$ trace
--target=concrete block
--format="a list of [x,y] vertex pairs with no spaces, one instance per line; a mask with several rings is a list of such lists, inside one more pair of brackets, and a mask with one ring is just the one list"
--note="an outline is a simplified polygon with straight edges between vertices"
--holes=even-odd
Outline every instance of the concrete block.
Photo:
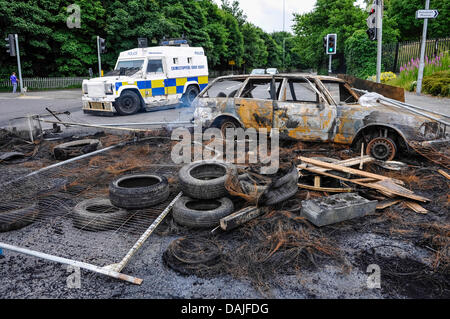
[[361,217],[367,214],[375,211],[378,201],[372,201],[364,198],[355,193],[343,193],[332,196],[302,201],[302,216],[308,219],[310,222],[319,227],[336,223],[355,218]]

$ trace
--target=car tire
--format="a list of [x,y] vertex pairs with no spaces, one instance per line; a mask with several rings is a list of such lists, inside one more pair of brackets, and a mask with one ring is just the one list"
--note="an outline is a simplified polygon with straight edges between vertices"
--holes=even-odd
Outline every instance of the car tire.
[[200,92],[199,88],[195,85],[191,85],[189,86],[188,86],[182,98],[182,102],[184,106],[189,107],[191,106],[193,102]]
[[115,104],[116,111],[121,115],[131,115],[137,113],[141,108],[141,102],[139,97],[135,92],[131,91],[127,91],[123,92],[120,97]]
[[33,223],[38,215],[39,211],[37,204],[34,204],[21,208],[19,204],[12,203],[7,205],[0,205],[0,233],[7,232],[20,229],[25,227]]
[[236,130],[236,129],[240,127],[240,126],[236,121],[229,119],[224,119],[220,124],[220,128],[223,140],[224,139],[226,139],[226,130],[229,128]]
[[102,143],[97,139],[85,139],[83,140],[79,140],[61,144],[54,147],[53,152],[55,159],[60,160],[67,160],[67,159],[83,155],[89,153],[93,152],[102,147]]
[[234,209],[233,202],[228,198],[224,197],[219,199],[201,200],[195,199],[188,197],[181,197],[174,205],[172,213],[174,219],[178,224],[194,228],[203,228],[218,226],[221,219],[233,213]]
[[179,172],[179,177],[181,188],[184,194],[190,197],[198,199],[211,199],[220,198],[229,194],[225,187],[225,183],[230,169],[232,174],[237,174],[236,168],[234,165],[216,161],[199,161],[183,166]]
[[87,200],[81,202],[74,207],[72,216],[74,228],[75,227],[82,230],[91,231],[97,231],[116,230],[126,222],[130,216],[130,213],[123,209],[112,205],[109,199],[101,199],[95,198]]
[[159,204],[167,200],[170,194],[169,186],[167,178],[163,176],[143,174],[138,175],[131,175],[123,176],[110,183],[109,190],[109,197],[112,204],[118,207],[128,209],[141,209],[151,207]]

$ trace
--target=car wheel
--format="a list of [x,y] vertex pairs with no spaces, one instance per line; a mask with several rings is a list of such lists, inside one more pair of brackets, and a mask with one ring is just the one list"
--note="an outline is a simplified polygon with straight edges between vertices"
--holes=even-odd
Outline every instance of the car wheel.
[[228,170],[232,169],[232,173],[236,173],[236,169],[234,165],[215,161],[199,161],[186,165],[180,169],[179,176],[181,188],[184,194],[193,198],[202,199],[207,199],[220,198],[229,194],[225,187],[225,183],[227,179]]
[[198,228],[213,227],[219,225],[221,219],[233,213],[234,209],[233,203],[230,199],[225,197],[220,199],[200,200],[194,199],[187,197],[181,197],[175,204],[173,208],[173,218],[178,224],[194,228]]
[[101,199],[95,198],[87,200],[81,202],[74,207],[72,216],[74,228],[75,227],[82,230],[91,231],[97,231],[114,230],[119,228],[127,221],[130,216],[130,213],[123,209],[112,205],[109,199]]
[[367,146],[366,150],[366,154],[367,154],[378,160],[386,161],[390,161],[396,157],[397,147],[395,143],[392,139],[385,137],[379,137],[371,140]]
[[221,123],[220,128],[222,134],[222,138],[225,139],[226,139],[226,133],[227,129],[232,129],[234,130],[238,128],[239,126],[235,121],[227,119],[226,119]]
[[182,101],[185,106],[189,107],[191,106],[193,102],[200,92],[197,86],[193,85],[190,85],[186,90],[186,91],[183,96]]
[[150,175],[145,175],[130,175],[121,177],[111,183],[109,187],[109,191],[111,203],[116,206],[127,209],[140,209],[155,206],[167,200],[170,194],[168,181],[164,176]]
[[130,115],[134,114],[138,112],[141,106],[140,98],[139,97],[135,92],[131,91],[126,91],[122,93],[122,94],[115,105],[116,111],[121,115]]

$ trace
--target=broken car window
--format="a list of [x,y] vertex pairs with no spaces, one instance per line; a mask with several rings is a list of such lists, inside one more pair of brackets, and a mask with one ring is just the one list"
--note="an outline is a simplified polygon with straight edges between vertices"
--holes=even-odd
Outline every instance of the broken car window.
[[295,102],[303,102],[318,103],[319,99],[317,94],[311,86],[312,85],[302,80],[294,80],[290,79],[287,84],[286,101]]
[[[263,99],[268,100],[272,99],[270,89],[271,83],[271,79],[250,79],[243,91],[241,95],[242,98],[248,98]],[[275,79],[275,83],[276,97],[278,96],[279,91],[282,81],[281,79]]]
[[235,79],[231,80],[225,80],[219,81],[213,84],[203,95],[203,97],[207,97],[212,98],[221,97],[225,98],[226,97],[234,97],[236,93],[240,90],[244,81],[244,79],[240,80],[241,79]]
[[162,73],[163,71],[163,69],[162,60],[149,60],[148,63],[147,69],[147,73]]
[[347,88],[345,87],[343,83],[338,82],[326,81],[321,81],[330,93],[334,100],[339,103],[357,103],[357,101]]

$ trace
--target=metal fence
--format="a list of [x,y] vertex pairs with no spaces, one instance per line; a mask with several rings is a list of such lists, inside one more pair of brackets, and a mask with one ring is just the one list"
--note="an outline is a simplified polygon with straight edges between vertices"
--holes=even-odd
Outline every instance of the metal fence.
[[[81,86],[82,82],[85,78],[81,77],[54,77],[50,78],[50,77],[46,78],[42,77],[37,77],[33,78],[23,78],[23,85],[28,88],[35,89],[41,89],[62,88],[66,88],[72,86]],[[0,80],[0,87],[5,88],[12,87],[9,77],[6,79]]]
[[[421,41],[405,41],[407,42],[402,42],[387,44],[383,45],[383,63],[385,71],[399,72],[400,67],[413,59],[420,58],[420,49]],[[437,55],[450,50],[450,38],[443,38],[439,39],[430,39],[426,41],[425,55],[431,58]]]

